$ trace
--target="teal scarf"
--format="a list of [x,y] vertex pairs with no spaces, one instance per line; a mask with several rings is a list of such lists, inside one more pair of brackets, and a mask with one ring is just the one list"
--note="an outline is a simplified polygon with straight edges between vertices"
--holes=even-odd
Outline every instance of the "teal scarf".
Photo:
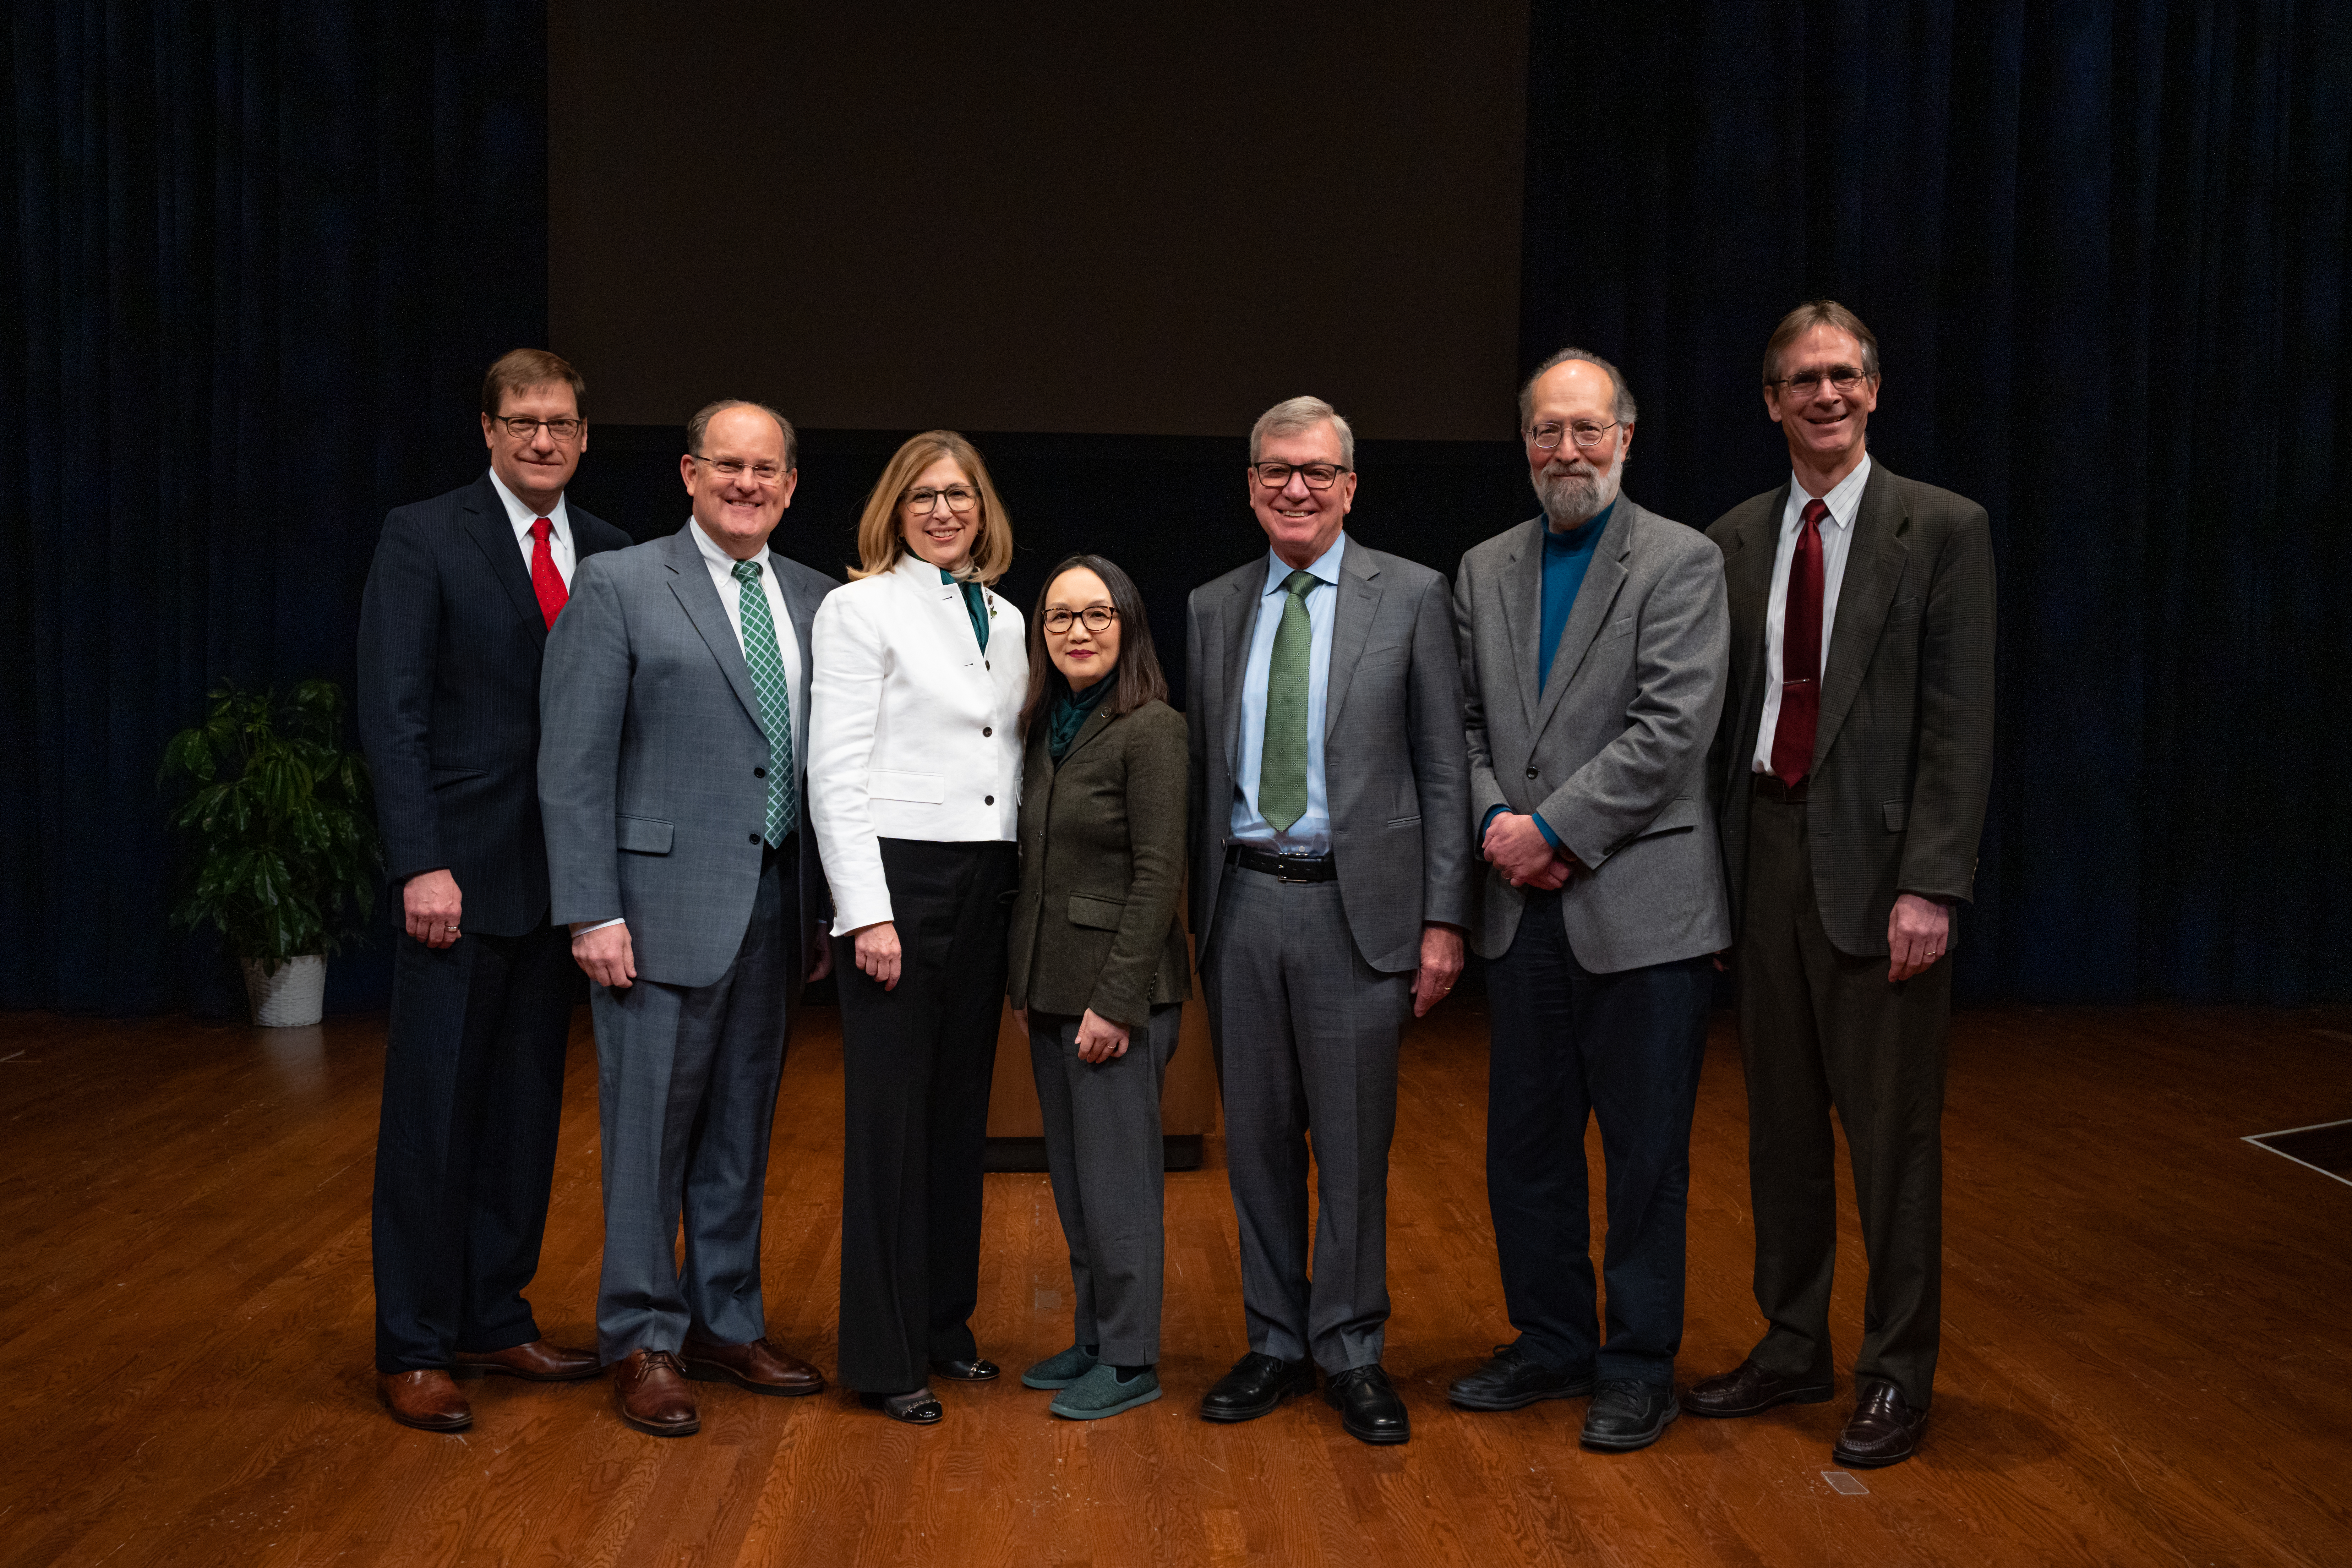
[[1082,729],[1115,683],[1115,671],[1108,672],[1082,691],[1073,691],[1064,680],[1051,709],[1047,733],[1048,748],[1053,763],[1058,767],[1067,755]]
[[[981,650],[985,654],[989,640],[989,614],[982,587],[978,583],[965,582],[959,584]],[[942,584],[956,584],[956,579],[949,569],[943,567],[940,569]]]

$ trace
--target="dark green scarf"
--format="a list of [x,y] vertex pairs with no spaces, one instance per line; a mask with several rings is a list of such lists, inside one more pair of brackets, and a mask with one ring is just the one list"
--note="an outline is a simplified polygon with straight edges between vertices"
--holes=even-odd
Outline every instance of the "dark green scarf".
[[1115,668],[1081,691],[1072,691],[1065,679],[1050,710],[1047,737],[1049,752],[1056,767],[1065,760],[1084,726],[1115,684]]
[[989,640],[989,614],[982,587],[978,583],[965,582],[958,584],[952,572],[943,566],[940,571],[943,584],[955,584],[959,586],[981,650],[985,654]]

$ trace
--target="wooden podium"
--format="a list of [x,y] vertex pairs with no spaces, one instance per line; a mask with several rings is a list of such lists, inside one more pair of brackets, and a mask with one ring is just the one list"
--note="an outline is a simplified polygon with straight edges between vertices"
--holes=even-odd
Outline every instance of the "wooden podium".
[[[1196,977],[1194,996],[1184,1005],[1181,1042],[1168,1068],[1161,1098],[1165,1169],[1196,1170],[1202,1162],[1202,1137],[1219,1130],[1221,1105],[1205,1012]],[[1008,1005],[1002,1012],[991,1095],[985,1170],[1039,1172],[1046,1170],[1042,1113],[1036,1094],[1028,1039],[1014,1025]]]

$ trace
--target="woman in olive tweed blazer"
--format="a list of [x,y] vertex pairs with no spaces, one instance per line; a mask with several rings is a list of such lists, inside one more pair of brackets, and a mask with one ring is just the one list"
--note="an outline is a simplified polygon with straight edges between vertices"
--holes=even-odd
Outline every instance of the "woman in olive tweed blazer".
[[1030,698],[1024,710],[1024,766],[1019,824],[1022,882],[1010,929],[1009,999],[1029,1035],[1054,1192],[1072,1258],[1076,1343],[1024,1373],[1027,1386],[1057,1389],[1052,1413],[1083,1420],[1109,1415],[1160,1397],[1156,1373],[1163,1263],[1160,1089],[1190,990],[1188,952],[1179,910],[1186,858],[1188,764],[1186,720],[1171,708],[1139,595],[1127,574],[1100,556],[1075,555],[1051,574],[1031,621]]

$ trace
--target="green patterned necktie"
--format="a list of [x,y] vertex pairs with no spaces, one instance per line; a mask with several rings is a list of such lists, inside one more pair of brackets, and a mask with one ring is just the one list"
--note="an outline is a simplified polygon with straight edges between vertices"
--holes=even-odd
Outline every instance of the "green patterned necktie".
[[777,847],[797,821],[798,810],[789,687],[781,658],[775,627],[761,581],[762,567],[758,562],[738,562],[731,571],[739,584],[740,616],[744,653],[760,701],[762,726],[772,742],[764,842]]
[[1286,598],[1273,646],[1267,678],[1265,718],[1258,790],[1259,815],[1277,832],[1286,831],[1305,814],[1307,798],[1308,687],[1313,629],[1304,597],[1319,581],[1310,573],[1303,570],[1292,572],[1283,584]]

